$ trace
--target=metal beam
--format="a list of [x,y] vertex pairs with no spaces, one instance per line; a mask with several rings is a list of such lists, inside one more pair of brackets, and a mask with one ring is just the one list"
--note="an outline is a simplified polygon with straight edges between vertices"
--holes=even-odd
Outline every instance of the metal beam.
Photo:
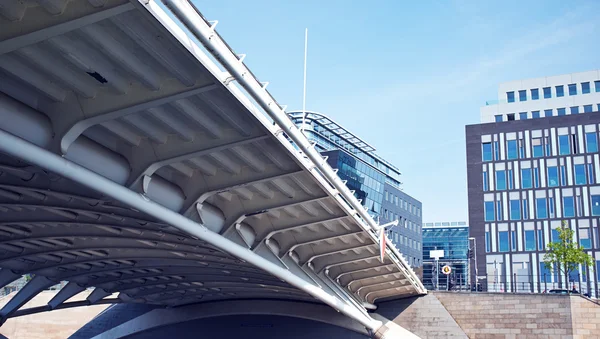
[[[367,280],[375,278],[377,278],[389,276],[401,275],[401,272],[397,271],[395,272],[387,272],[387,273],[370,276],[364,278],[356,279],[352,280],[346,284],[345,285],[347,288],[351,290],[351,286],[353,283]],[[399,279],[397,278],[396,278],[394,279]]]
[[73,282],[70,282],[62,288],[48,303],[49,309],[55,309],[61,304],[73,296],[85,290],[85,287],[79,285]]
[[[292,251],[298,247],[304,246],[316,243],[323,241],[333,240],[344,237],[349,236],[362,234],[364,231],[360,230],[362,231],[358,231],[341,234],[337,234],[332,236],[326,237],[319,237],[320,233],[317,233],[312,237],[308,240],[297,243],[287,248],[282,248],[282,253],[286,253]],[[347,216],[343,217],[346,218]],[[336,219],[338,218],[333,218]]]
[[393,263],[389,263],[391,264],[386,264],[377,266],[360,269],[351,271],[343,272],[339,274],[335,277],[333,277],[333,279],[338,280],[342,277],[349,274],[353,274],[366,271],[372,270],[376,270],[379,268],[386,268],[390,266],[397,266]]
[[146,167],[142,172],[134,174],[131,187],[135,186],[145,175],[150,176],[162,167],[175,163],[217,152],[220,152],[234,147],[256,142],[270,137],[266,135],[261,136],[250,137],[246,138],[233,140],[229,140],[224,143],[199,150],[196,150],[157,161]]
[[[7,24],[0,33],[0,54],[5,54],[25,46],[34,44],[52,37],[66,33],[125,12],[134,9],[133,5],[129,2],[115,1],[100,8],[95,8],[87,4],[87,1],[71,2],[64,13],[55,16],[50,20],[45,20],[29,21],[27,25],[20,21]],[[19,35],[8,36],[11,31],[16,31]],[[50,26],[46,25],[51,21]]]
[[[220,193],[232,191],[236,189],[267,182],[277,179],[285,178],[291,176],[302,173],[302,171],[295,170],[273,175],[265,176],[248,181],[240,182],[231,184],[223,185],[214,188],[209,191],[203,193],[193,202],[198,203],[202,203],[212,196]],[[191,208],[192,210],[194,204],[186,210],[186,214]],[[224,229],[221,233],[225,233],[228,229]]]
[[[247,213],[241,213],[237,218],[229,220],[234,220],[233,222],[221,231],[221,234],[227,234],[229,230],[233,228],[237,224],[241,223],[245,219],[249,217],[282,209],[287,207],[294,206],[305,203],[310,202],[316,201],[329,198],[328,196],[324,196],[324,197],[295,200],[297,197],[286,202],[282,204],[280,201],[270,200],[266,200],[269,204],[265,206],[261,206],[261,208],[253,212]],[[264,237],[263,234],[257,234],[256,238],[258,243],[262,240],[267,238],[268,234]]]
[[369,244],[367,245],[362,245],[356,246],[346,247],[339,249],[330,250],[330,249],[320,252],[315,252],[313,249],[313,255],[311,256],[307,259],[300,263],[303,265],[303,264],[311,262],[316,259],[319,258],[327,256],[346,251],[365,249],[376,245],[374,244]]
[[43,276],[36,276],[26,284],[14,297],[10,299],[0,311],[0,324],[3,324],[9,316],[26,303],[34,297],[40,292],[56,283]]
[[173,101],[185,98],[216,89],[220,86],[216,84],[209,84],[206,85],[184,90],[140,103],[133,104],[126,107],[106,112],[98,113],[94,116],[90,117],[86,119],[77,121],[74,125],[67,130],[61,138],[60,147],[62,154],[67,154],[68,148],[85,130],[92,126],[117,119],[124,116],[142,111],[147,109],[156,107]]
[[315,267],[315,270],[320,273],[324,270],[327,270],[333,267],[339,266],[350,263],[361,261],[371,260],[379,258],[379,254],[375,255],[374,255],[370,252],[367,251],[367,253],[359,255],[353,256],[353,258],[348,260],[339,262],[327,263],[322,267],[318,268]]
[[87,169],[0,129],[0,151],[14,157],[54,172],[123,203],[186,232],[213,245],[221,250],[246,261],[268,272],[307,293],[374,330],[380,327],[382,323],[362,314],[360,309],[349,305],[335,296],[325,292],[317,286],[291,273],[285,269],[220,235],[212,232],[202,225],[147,199],[132,191],[110,180]]
[[2,268],[1,270],[0,268],[0,287],[4,287],[14,281],[18,279],[22,275],[15,273],[15,272],[11,270],[6,268]]

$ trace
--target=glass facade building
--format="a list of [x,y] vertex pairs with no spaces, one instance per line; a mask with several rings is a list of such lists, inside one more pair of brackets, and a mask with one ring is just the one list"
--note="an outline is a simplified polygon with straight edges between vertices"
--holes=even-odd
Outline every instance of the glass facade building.
[[327,161],[332,168],[338,168],[337,174],[342,180],[346,180],[346,184],[350,190],[354,190],[354,194],[358,199],[362,200],[362,204],[368,208],[369,213],[375,217],[379,216],[384,192],[385,175],[384,174],[349,154],[341,150],[335,150],[322,152],[323,155],[328,157]]
[[315,144],[315,148],[324,156],[331,167],[338,170],[338,175],[361,201],[371,215],[382,224],[399,219],[399,226],[388,229],[388,237],[400,251],[411,266],[418,267],[422,265],[421,203],[401,190],[400,172],[397,167],[375,154],[375,148],[371,146],[329,118],[322,114],[314,112],[289,112],[290,118],[297,125],[303,128],[305,134],[309,140]]
[[[522,103],[518,102],[481,107],[482,124],[466,126],[469,221],[471,236],[476,238],[478,262],[479,280],[489,291],[506,292],[514,291],[539,293],[552,288],[575,288],[598,297],[600,276],[600,169],[598,146],[600,135],[600,115],[597,108],[600,101],[600,90],[593,93],[590,85],[600,80],[600,70],[582,73],[511,82],[500,85],[500,95],[525,86],[544,89],[544,97]],[[558,240],[557,235],[563,221],[574,231],[574,239],[593,259],[593,265],[586,267],[579,266],[566,280],[555,266],[548,270],[543,259],[549,244]],[[544,117],[487,123],[492,113],[503,116],[515,111],[549,111]],[[580,106],[585,109],[565,109]]]
[[[431,222],[423,224],[422,234],[423,244],[423,283],[426,288],[436,290],[436,284],[439,280],[439,290],[445,290],[448,288],[454,289],[459,288],[466,289],[469,285],[469,261],[468,257],[469,241],[469,228],[466,222]],[[434,250],[444,250],[444,257],[439,259],[439,268],[436,269],[434,259],[430,257],[430,252]],[[452,269],[451,274],[447,276],[441,273],[441,268],[445,265],[449,265]],[[436,279],[436,272],[439,277]]]

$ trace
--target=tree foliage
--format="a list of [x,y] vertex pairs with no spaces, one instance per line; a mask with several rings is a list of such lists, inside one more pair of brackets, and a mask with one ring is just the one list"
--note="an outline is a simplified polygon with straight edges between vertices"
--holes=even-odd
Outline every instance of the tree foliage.
[[581,265],[587,268],[593,264],[593,260],[578,243],[573,241],[574,237],[573,229],[569,228],[566,221],[562,221],[561,226],[557,231],[559,240],[548,244],[547,248],[547,252],[544,257],[545,266],[550,270],[554,268],[558,269],[560,273],[564,278],[565,285],[568,288],[569,275]]

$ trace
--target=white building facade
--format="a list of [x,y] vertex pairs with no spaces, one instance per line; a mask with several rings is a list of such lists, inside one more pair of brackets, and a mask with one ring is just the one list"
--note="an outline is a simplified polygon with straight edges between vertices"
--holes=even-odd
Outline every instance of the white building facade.
[[499,122],[503,121],[520,120],[594,112],[600,110],[600,70],[547,77],[506,82],[499,85],[498,96],[497,100],[488,101],[481,109],[481,123]]

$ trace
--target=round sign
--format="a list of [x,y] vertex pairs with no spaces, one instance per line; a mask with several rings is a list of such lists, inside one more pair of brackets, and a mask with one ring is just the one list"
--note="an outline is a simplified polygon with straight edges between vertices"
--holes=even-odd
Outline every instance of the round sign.
[[446,275],[449,275],[450,274],[452,270],[450,266],[448,265],[446,265],[442,267],[442,273]]

